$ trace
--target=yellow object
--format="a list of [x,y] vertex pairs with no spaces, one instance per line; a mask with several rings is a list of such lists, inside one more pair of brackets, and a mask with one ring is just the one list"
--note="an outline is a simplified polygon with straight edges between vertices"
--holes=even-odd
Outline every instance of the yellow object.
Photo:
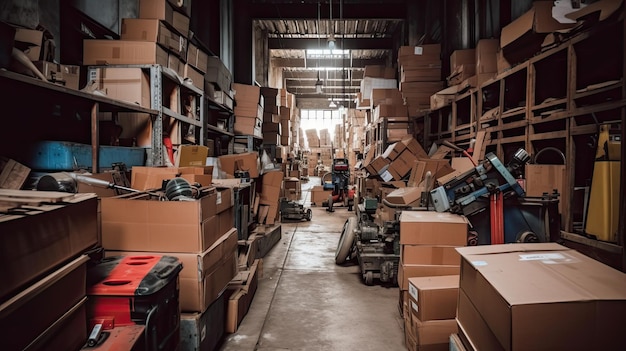
[[587,234],[594,235],[598,240],[616,242],[616,234],[618,229],[619,217],[620,173],[620,141],[610,140],[608,125],[602,125],[600,129],[596,158],[591,187],[591,192],[588,207],[587,221],[585,230]]

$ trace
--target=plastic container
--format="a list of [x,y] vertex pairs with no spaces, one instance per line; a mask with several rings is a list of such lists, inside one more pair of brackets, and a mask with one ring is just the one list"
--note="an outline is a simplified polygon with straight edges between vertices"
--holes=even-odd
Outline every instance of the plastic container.
[[183,267],[178,258],[170,256],[147,255],[145,256],[119,256],[107,258],[100,263],[90,268],[87,273],[88,316],[90,320],[113,317],[115,326],[137,325],[145,325],[146,329],[145,338],[146,350],[175,350],[180,343],[179,274]]
[[[92,150],[91,145],[62,141],[42,141],[34,144],[29,150],[29,154],[23,162],[29,167],[34,170],[57,171],[68,171],[80,169],[91,169],[92,163]],[[145,156],[146,152],[144,148],[136,147],[128,147],[108,146],[104,145],[99,147],[99,158],[98,167],[101,169],[111,169],[113,163],[123,162],[129,168],[136,166],[143,166],[145,162]]]

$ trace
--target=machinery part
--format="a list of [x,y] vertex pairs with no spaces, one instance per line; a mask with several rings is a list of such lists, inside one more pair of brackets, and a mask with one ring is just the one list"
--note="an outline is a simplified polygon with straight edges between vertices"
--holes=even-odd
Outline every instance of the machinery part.
[[373,241],[378,240],[379,233],[379,229],[378,225],[372,222],[364,222],[362,221],[360,225],[360,240],[365,241]]
[[535,154],[533,159],[533,163],[537,163],[539,161],[537,161],[540,155],[544,153],[546,151],[550,151],[554,152],[558,154],[562,160],[564,165],[566,164],[566,158],[563,152],[559,149],[555,147],[545,147]]
[[467,246],[477,246],[478,244],[478,234],[476,231],[472,230],[471,229],[468,233]]
[[78,187],[75,179],[71,175],[70,173],[64,172],[59,172],[57,173],[52,173],[41,176],[38,180],[36,186],[36,190],[41,191],[55,191],[71,193],[76,193]]
[[368,271],[362,274],[364,284],[368,286],[372,286],[373,284],[373,273],[372,271]]
[[308,221],[312,220],[312,213],[311,208],[305,209],[303,205],[298,203],[294,201],[290,201],[285,198],[282,198],[280,204],[281,221],[286,219],[291,220],[300,220],[304,219]]
[[381,264],[380,269],[380,275],[379,279],[383,282],[388,283],[397,284],[398,262],[392,261],[386,261]]
[[345,263],[349,255],[355,240],[355,231],[357,227],[357,219],[354,217],[349,217],[344,224],[342,232],[339,239],[338,245],[336,250],[335,259],[336,264],[341,264]]
[[535,243],[540,242],[540,240],[538,236],[533,232],[529,231],[524,231],[518,235],[517,242],[522,243]]
[[179,177],[175,177],[167,182],[165,189],[165,195],[169,201],[175,201],[188,200],[193,199],[193,191],[190,183],[186,179]]

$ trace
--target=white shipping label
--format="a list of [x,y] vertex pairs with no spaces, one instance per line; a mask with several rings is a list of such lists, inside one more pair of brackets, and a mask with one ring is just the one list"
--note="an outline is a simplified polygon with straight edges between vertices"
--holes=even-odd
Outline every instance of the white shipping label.
[[409,294],[412,298],[413,297],[417,302],[418,296],[417,288],[411,284],[409,284]]
[[418,306],[415,302],[411,301],[411,303],[412,309],[416,311],[417,313],[418,311]]
[[422,47],[419,46],[414,48],[414,54],[417,55],[422,55],[423,53],[423,47]]
[[486,266],[489,264],[485,261],[472,261],[472,265],[476,267],[482,266]]
[[206,335],[206,325],[203,325],[201,332],[201,336],[200,340],[201,342],[205,339]]
[[566,258],[562,254],[556,253],[543,253],[541,254],[523,254],[519,255],[520,259],[520,261],[531,261],[542,260],[540,261],[549,260],[562,260]]
[[222,201],[222,195],[221,197],[222,193],[221,192],[217,192],[217,198],[216,203],[217,205],[221,205]]

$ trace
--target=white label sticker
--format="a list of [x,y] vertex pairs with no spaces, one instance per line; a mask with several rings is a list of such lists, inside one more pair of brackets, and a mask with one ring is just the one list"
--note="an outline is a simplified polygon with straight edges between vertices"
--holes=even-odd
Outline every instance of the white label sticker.
[[418,47],[420,46],[416,47],[415,46],[414,53],[416,55],[422,55],[423,53],[423,47]]
[[543,261],[560,260],[566,259],[564,258],[566,257],[561,254],[557,253],[544,253],[540,254],[523,254],[519,255],[520,259],[520,261],[534,261],[539,260]]
[[409,295],[415,299],[416,300],[418,299],[417,288],[414,286],[410,284],[409,285]]
[[415,302],[411,301],[411,303],[412,309],[416,311],[417,313],[418,311],[418,306]]
[[201,340],[199,341],[203,341],[205,339],[206,335],[206,325],[203,325],[201,332]]
[[217,198],[216,203],[217,205],[221,205],[222,201],[222,197],[221,194],[222,196],[221,192],[217,192]]
[[486,266],[489,264],[485,261],[472,261],[472,264],[475,266]]
[[97,76],[97,71],[94,69],[89,71],[90,79],[91,80],[96,80]]

